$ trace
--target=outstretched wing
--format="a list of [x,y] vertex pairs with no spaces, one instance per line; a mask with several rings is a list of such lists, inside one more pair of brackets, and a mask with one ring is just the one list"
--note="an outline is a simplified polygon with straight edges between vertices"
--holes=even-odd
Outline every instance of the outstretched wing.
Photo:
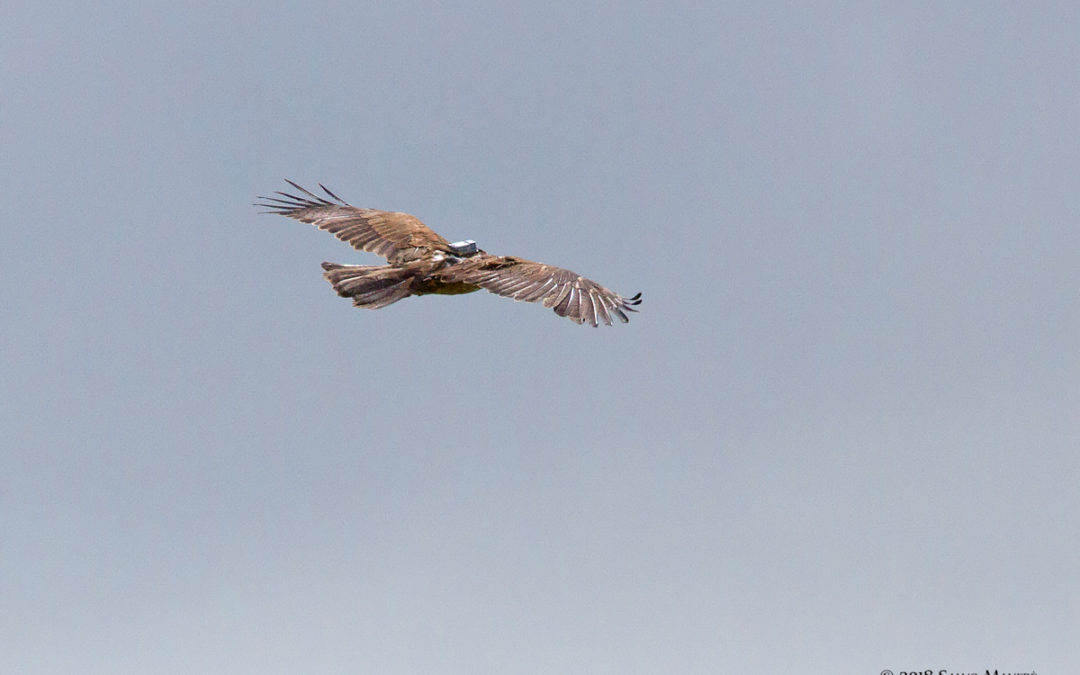
[[350,205],[320,184],[321,188],[332,201],[317,195],[286,179],[302,195],[297,195],[276,191],[280,197],[259,197],[264,201],[255,205],[267,208],[267,212],[282,215],[315,225],[319,229],[329,232],[358,250],[372,252],[394,262],[402,262],[420,257],[434,250],[449,251],[449,242],[422,223],[419,219],[409,214],[360,208]]
[[612,315],[624,323],[628,322],[627,312],[636,312],[635,306],[641,303],[641,294],[626,298],[600,285],[569,270],[510,256],[481,256],[444,269],[438,275],[443,282],[462,282],[481,287],[493,293],[521,301],[538,302],[554,310],[556,314],[569,318],[579,324],[588,322],[595,327],[601,322],[612,326]]

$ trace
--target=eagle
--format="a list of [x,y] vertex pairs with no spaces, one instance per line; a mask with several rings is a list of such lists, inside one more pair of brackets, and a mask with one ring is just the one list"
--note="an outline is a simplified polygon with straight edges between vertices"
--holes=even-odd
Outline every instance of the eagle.
[[434,294],[451,295],[470,293],[481,289],[519,301],[538,302],[579,324],[612,325],[612,316],[624,323],[628,322],[627,312],[636,312],[635,306],[641,303],[641,293],[626,298],[593,281],[569,270],[512,256],[495,256],[487,253],[470,240],[451,243],[411,214],[354,207],[320,184],[324,198],[286,179],[300,194],[275,191],[276,197],[258,197],[257,206],[269,209],[263,212],[287,216],[326,231],[360,251],[372,252],[385,258],[389,264],[380,266],[351,265],[323,262],[324,277],[341,297],[353,298],[354,306],[367,309],[380,309],[409,296]]

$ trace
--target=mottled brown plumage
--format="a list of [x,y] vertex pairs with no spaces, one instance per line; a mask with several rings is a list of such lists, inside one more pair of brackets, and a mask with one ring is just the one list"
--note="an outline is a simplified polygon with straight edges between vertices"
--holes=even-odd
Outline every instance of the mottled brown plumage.
[[303,195],[275,192],[280,197],[260,197],[265,201],[256,205],[268,208],[271,212],[312,224],[360,250],[375,253],[387,259],[387,266],[358,266],[323,262],[324,276],[341,296],[353,298],[354,306],[371,309],[381,308],[411,295],[470,293],[482,288],[499,295],[527,302],[538,302],[577,323],[612,325],[612,316],[625,323],[642,299],[640,294],[627,298],[569,270],[511,256],[495,256],[478,249],[470,242],[452,244],[410,214],[353,207],[321,185],[329,200],[287,181]]

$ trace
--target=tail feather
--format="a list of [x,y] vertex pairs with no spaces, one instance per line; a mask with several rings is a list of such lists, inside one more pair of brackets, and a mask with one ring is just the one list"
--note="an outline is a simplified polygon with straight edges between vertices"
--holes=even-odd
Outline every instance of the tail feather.
[[389,266],[364,266],[346,265],[324,262],[322,265],[325,271],[323,276],[333,287],[339,296],[353,298],[354,306],[369,309],[376,309],[384,307],[411,295],[413,276],[410,270]]

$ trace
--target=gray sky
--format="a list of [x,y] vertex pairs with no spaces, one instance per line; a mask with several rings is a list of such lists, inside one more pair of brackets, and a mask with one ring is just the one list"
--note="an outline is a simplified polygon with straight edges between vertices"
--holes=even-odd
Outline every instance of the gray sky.
[[[1080,11],[1075,3],[616,4],[548,3],[44,3],[7,0],[0,10],[0,173],[7,197],[0,237],[0,608],[0,673],[874,673],[908,670],[1073,672],[1080,662],[1080,421]],[[377,263],[309,226],[256,212],[255,196],[285,187],[282,178],[327,185],[356,205],[411,212],[448,237],[570,268],[645,302],[628,326],[581,328],[542,308],[488,295],[412,298],[377,312],[354,310],[321,279],[320,261]]]

